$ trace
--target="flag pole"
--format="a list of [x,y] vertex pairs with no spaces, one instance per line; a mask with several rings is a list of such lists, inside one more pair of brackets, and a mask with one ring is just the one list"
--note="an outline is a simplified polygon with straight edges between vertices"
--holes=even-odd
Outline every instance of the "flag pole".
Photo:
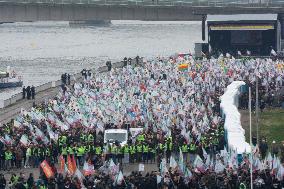
[[256,80],[256,107],[255,105],[256,109],[256,121],[257,137],[257,144],[259,148],[259,140],[260,142],[259,137],[259,88],[258,90],[259,86],[258,88],[259,79],[257,75]]
[[251,87],[249,87],[249,112],[250,128],[250,145],[251,149],[250,154],[250,175],[251,185],[251,189],[253,189],[253,184],[252,169],[252,130],[251,126],[252,122],[251,115]]

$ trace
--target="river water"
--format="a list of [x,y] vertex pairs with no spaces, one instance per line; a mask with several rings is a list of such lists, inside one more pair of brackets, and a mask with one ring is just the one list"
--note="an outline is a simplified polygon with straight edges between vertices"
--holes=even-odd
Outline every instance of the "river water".
[[[168,56],[176,53],[194,51],[194,42],[201,42],[201,22],[155,22],[133,21],[112,21],[112,25],[105,27],[70,27],[68,22],[52,22],[18,23],[4,24],[0,25],[0,69],[5,70],[7,66],[13,67],[19,74],[23,76],[24,85],[39,85],[51,81],[60,79],[61,74],[66,72],[71,74],[79,72],[84,68],[94,68],[105,64],[105,60],[119,61],[125,57],[133,57],[138,55],[149,58],[159,56]],[[0,91],[0,99],[7,99],[12,95],[21,91],[21,88]]]

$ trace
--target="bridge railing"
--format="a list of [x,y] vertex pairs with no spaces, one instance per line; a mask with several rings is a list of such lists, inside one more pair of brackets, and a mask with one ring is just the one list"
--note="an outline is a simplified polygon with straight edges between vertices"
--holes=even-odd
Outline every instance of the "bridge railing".
[[197,6],[220,7],[227,7],[225,6],[237,7],[284,7],[284,0],[0,0],[1,3],[23,3],[27,4],[28,3],[51,4],[86,4],[109,5],[129,5],[150,6]]

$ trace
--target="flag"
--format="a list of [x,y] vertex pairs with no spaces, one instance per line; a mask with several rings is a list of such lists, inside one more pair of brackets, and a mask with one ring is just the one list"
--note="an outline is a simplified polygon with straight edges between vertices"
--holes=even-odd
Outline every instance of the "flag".
[[179,158],[178,162],[181,173],[184,173],[185,169],[184,163],[183,156],[181,149],[180,148]]
[[77,169],[76,162],[74,155],[71,156],[72,161],[72,165],[75,171]]
[[115,164],[111,158],[109,165],[109,171],[112,175],[116,175],[119,171],[119,165],[115,165]]
[[62,173],[64,172],[65,166],[65,160],[63,156],[61,154],[59,158],[60,164],[59,172]]
[[239,56],[243,56],[242,55],[240,51],[237,51],[237,53]]
[[49,178],[50,178],[54,176],[54,174],[51,167],[49,165],[47,161],[45,159],[40,165],[43,170],[43,171],[48,179]]
[[215,171],[216,173],[220,173],[224,171],[225,167],[221,162],[222,161],[217,161],[215,165]]
[[207,167],[208,169],[210,167],[211,163],[211,159],[210,155],[207,155],[206,161],[205,164]]
[[193,166],[199,170],[200,172],[204,172],[205,170],[205,166],[202,159],[201,159],[199,155],[198,154],[194,161]]
[[186,71],[188,68],[188,64],[185,63],[183,64],[178,65],[178,69],[181,71]]
[[284,176],[284,169],[283,165],[280,165],[280,166],[277,172],[276,176],[279,181],[282,181]]
[[162,177],[159,175],[157,175],[157,184],[161,183]]
[[21,123],[19,121],[15,120],[14,121],[14,127],[20,128],[21,127]]
[[73,161],[70,155],[67,156],[67,161],[68,169],[71,175],[72,174],[73,175],[75,173],[76,169],[76,167],[74,167]]
[[186,169],[185,174],[185,178],[189,178],[189,179],[193,176],[191,171],[187,168]]
[[246,53],[249,57],[251,55],[251,51],[247,50]]
[[177,167],[177,163],[173,157],[171,155],[170,160],[170,167],[172,168],[176,168]]
[[64,173],[70,174],[70,171],[69,171],[67,166],[65,162],[64,165]]
[[167,167],[166,166],[166,160],[167,159],[163,158],[160,164],[160,171],[162,176],[164,176],[168,171]]
[[82,189],[83,187],[83,181],[85,178],[83,175],[79,170],[80,169],[76,169],[76,172],[75,170],[74,175],[79,179],[81,186]]
[[202,146],[203,156],[207,161],[207,159],[208,155],[204,148]]
[[264,170],[262,163],[259,159],[260,158],[255,157],[254,160],[254,164],[253,165],[255,170],[260,170],[260,171]]
[[271,55],[276,56],[277,56],[277,54],[273,48],[271,51]]
[[25,146],[29,145],[28,144],[28,139],[26,135],[25,134],[23,135],[22,136],[20,140],[20,143],[24,145]]
[[10,136],[6,134],[5,135],[4,137],[5,143],[9,145],[10,144],[12,144],[12,140]]
[[94,173],[94,165],[90,163],[85,161],[83,168],[83,172],[84,176],[86,176],[90,175]]
[[121,171],[120,170],[116,178],[116,183],[117,185],[121,185],[124,179],[123,175]]

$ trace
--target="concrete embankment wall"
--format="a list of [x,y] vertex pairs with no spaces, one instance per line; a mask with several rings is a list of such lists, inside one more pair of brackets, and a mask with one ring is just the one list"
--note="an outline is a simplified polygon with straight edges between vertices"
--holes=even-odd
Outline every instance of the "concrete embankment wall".
[[[41,85],[35,87],[35,89],[36,93],[37,93],[48,90],[48,89],[58,87],[62,84],[61,80],[56,80],[58,81],[51,81]],[[0,100],[0,109],[7,107],[16,103],[22,99],[22,92],[19,93],[14,95],[11,98],[3,100]],[[100,67],[97,69],[92,69],[92,73],[97,72],[99,73],[106,72],[108,71],[107,66],[102,66],[104,67]],[[71,82],[74,82],[74,78],[77,80],[81,78],[81,73],[76,73],[78,74],[74,74],[74,77],[71,76],[70,78]],[[118,63],[113,63],[112,66],[114,68],[120,68],[124,66],[123,62],[116,62]],[[133,58],[132,63],[135,64],[135,59],[134,60]],[[140,64],[142,61],[142,59],[140,59],[139,62]]]

